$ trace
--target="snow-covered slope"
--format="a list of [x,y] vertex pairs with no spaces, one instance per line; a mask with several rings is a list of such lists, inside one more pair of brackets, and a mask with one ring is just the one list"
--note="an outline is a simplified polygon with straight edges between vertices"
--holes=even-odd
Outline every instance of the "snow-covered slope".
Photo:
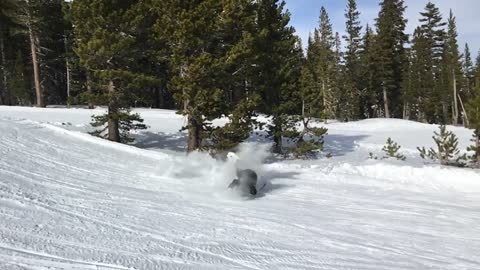
[[[480,269],[480,172],[467,169],[445,168],[435,165],[425,165],[417,156],[415,146],[431,145],[431,134],[437,127],[400,120],[372,120],[328,125],[327,149],[334,157],[308,161],[276,161],[269,159],[261,166],[265,146],[248,144],[242,157],[258,170],[266,187],[259,198],[252,200],[243,199],[224,189],[231,179],[232,165],[201,154],[184,156],[184,134],[178,132],[184,119],[170,111],[154,110],[138,110],[151,128],[137,135],[137,147],[115,144],[86,135],[90,114],[102,112],[78,109],[41,109],[10,107],[0,107],[0,269]],[[369,151],[378,153],[388,136],[402,144],[408,162],[367,160]],[[452,128],[460,136],[462,147],[467,145],[472,132],[461,128]]]

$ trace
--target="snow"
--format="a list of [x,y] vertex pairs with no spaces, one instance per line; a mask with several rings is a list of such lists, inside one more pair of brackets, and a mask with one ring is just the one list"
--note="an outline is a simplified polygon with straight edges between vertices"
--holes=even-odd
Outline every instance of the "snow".
[[[134,110],[144,116],[149,129],[136,134],[137,141],[134,146],[116,144],[88,135],[90,116],[103,110],[47,108],[0,107],[0,269],[480,269],[480,174],[478,170],[445,167],[426,163],[418,157],[416,146],[433,146],[431,137],[437,126],[398,120],[375,119],[356,122],[327,124],[326,152],[333,155],[315,160],[277,160],[266,155],[267,143],[255,137],[244,145],[239,155],[243,166],[251,167],[259,172],[260,180],[268,185],[256,200],[249,200],[225,189],[234,174],[232,164],[198,153],[185,156],[185,134],[179,131],[185,119],[171,111],[147,109]],[[388,136],[400,144],[407,161],[381,160],[368,160],[369,151],[379,155]],[[459,136],[461,148],[469,144],[471,130],[449,126]]]

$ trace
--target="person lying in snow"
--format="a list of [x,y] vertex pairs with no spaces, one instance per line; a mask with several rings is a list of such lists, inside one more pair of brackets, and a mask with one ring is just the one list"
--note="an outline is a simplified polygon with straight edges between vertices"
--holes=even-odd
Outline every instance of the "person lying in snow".
[[[256,188],[258,177],[256,172],[250,169],[236,169],[237,179],[234,179],[228,187],[230,189],[235,188],[239,188],[242,193],[244,194],[257,195],[257,188]],[[227,154],[227,159],[233,161],[235,165],[240,158],[234,153],[231,152]]]

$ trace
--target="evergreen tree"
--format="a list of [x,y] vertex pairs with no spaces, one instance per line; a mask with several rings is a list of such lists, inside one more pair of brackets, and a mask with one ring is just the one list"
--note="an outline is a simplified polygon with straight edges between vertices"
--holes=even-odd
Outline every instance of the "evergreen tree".
[[310,42],[307,54],[307,58],[315,79],[320,99],[322,111],[321,117],[325,117],[325,120],[331,118],[337,118],[337,100],[339,93],[336,89],[340,86],[336,84],[338,72],[338,64],[337,59],[340,52],[336,53],[335,48],[339,41],[333,34],[332,25],[325,7],[321,7],[320,14],[320,21],[319,28],[314,31],[313,39]]
[[314,73],[308,62],[308,58],[303,59],[300,82],[301,84],[302,112],[302,117],[301,122],[303,126],[301,131],[297,131],[296,127],[290,129],[291,133],[289,137],[293,138],[295,146],[289,148],[295,157],[303,157],[312,155],[316,152],[322,150],[324,141],[323,138],[327,131],[327,129],[311,127],[310,123],[320,115],[322,115],[320,92],[314,79]]
[[65,53],[65,26],[63,12],[63,0],[48,0],[40,6],[38,11],[40,19],[38,22],[39,32],[39,39],[41,46],[39,50],[39,60],[41,64],[41,80],[44,90],[45,104],[66,104],[67,96],[67,85]]
[[361,27],[359,19],[360,13],[357,8],[356,0],[348,0],[348,4],[345,16],[347,20],[346,23],[346,35],[343,36],[346,42],[345,65],[350,77],[354,78],[356,82],[358,79],[358,75],[354,73],[358,70],[359,62],[359,54],[361,47],[361,37],[360,35],[362,27]]
[[411,48],[407,50],[407,59],[406,66],[403,77],[404,78],[402,88],[403,115],[403,119],[408,120],[415,120],[418,115],[418,110],[417,98],[416,94],[417,90],[416,86],[413,81],[418,81],[416,76],[418,71],[416,71],[413,62],[416,60],[414,51]]
[[475,85],[475,68],[473,63],[471,54],[468,43],[466,43],[465,46],[463,55],[462,68],[463,73],[464,77],[464,83],[460,93],[463,102],[465,102],[469,100],[473,97],[474,93]]
[[[193,2],[180,2],[171,0],[158,3],[160,20],[156,24],[155,32],[162,37],[166,37],[167,45],[171,48],[173,56],[170,63],[173,74],[171,85],[176,101],[182,105],[181,113],[187,117],[187,124],[185,128],[188,132],[188,152],[206,148],[229,148],[238,143],[247,137],[252,127],[252,119],[253,111],[258,101],[258,94],[250,90],[252,82],[248,75],[253,74],[252,69],[257,67],[250,60],[254,40],[252,31],[255,15],[251,1],[220,1],[208,0]],[[230,116],[230,122],[223,129],[212,125],[211,121],[224,115]],[[238,89],[242,85],[241,99],[235,104],[230,103],[229,94]]]
[[0,4],[0,74],[1,78],[0,89],[0,104],[10,104],[10,91],[7,84],[8,73],[7,69],[6,52],[6,48],[5,41],[8,37],[10,26],[13,23],[9,15],[12,11],[14,4],[10,1],[2,1]]
[[[36,105],[42,107],[49,103],[59,104],[65,102],[66,94],[66,83],[64,55],[65,51],[64,36],[64,29],[62,9],[63,0],[20,0],[16,1],[7,0],[2,1],[0,21],[0,45],[1,57],[3,65],[2,87],[9,91],[3,91],[6,95],[4,103],[14,104],[25,96],[14,97],[7,85],[29,85],[32,76],[35,88]],[[16,59],[20,50],[23,59],[30,59],[32,68],[23,71],[29,73],[24,76],[18,76],[14,79],[23,78],[24,82],[8,82],[13,79],[8,74],[13,75],[15,65],[19,63]],[[31,77],[30,71],[34,72]],[[7,38],[8,42],[3,41]],[[27,54],[27,46],[29,51]]]
[[289,135],[289,129],[294,127],[297,119],[290,117],[292,115],[300,115],[301,105],[300,82],[302,57],[300,44],[298,38],[294,35],[295,29],[289,25],[290,19],[290,15],[285,9],[285,2],[276,0],[260,0],[257,4],[257,32],[255,46],[256,61],[255,66],[256,75],[252,81],[252,88],[258,90],[262,98],[261,110],[273,118],[271,124],[267,127],[269,136],[273,138],[274,144],[273,152],[280,153],[283,151],[283,146],[282,139],[285,135]]
[[328,14],[325,8],[322,6],[320,13],[319,38],[318,43],[319,41],[319,62],[317,63],[317,67],[320,80],[323,99],[324,115],[325,119],[333,118],[333,119],[337,118],[336,111],[336,104],[335,100],[337,96],[334,89],[339,86],[335,84],[336,78],[337,70],[335,69],[338,63],[337,61],[336,46],[339,40],[333,35],[332,25]]
[[224,93],[224,101],[226,101],[226,106],[224,114],[228,115],[229,121],[224,127],[215,127],[209,134],[210,143],[209,148],[216,152],[229,150],[235,147],[240,143],[248,139],[256,122],[253,117],[255,114],[255,109],[259,106],[261,94],[252,87],[254,77],[257,73],[257,64],[255,61],[255,46],[257,30],[255,23],[256,19],[255,6],[250,0],[227,0],[223,6],[223,11],[219,21],[219,25],[223,43],[220,48],[225,57],[219,59],[223,71],[219,75],[219,81]]
[[171,80],[172,76],[172,71],[169,66],[169,62],[172,54],[172,49],[167,43],[166,37],[160,34],[156,30],[159,15],[163,12],[158,10],[163,6],[158,1],[152,0],[140,1],[129,10],[129,15],[132,19],[132,29],[136,29],[130,34],[136,38],[136,45],[132,48],[136,58],[138,72],[152,79],[152,80],[144,82],[138,88],[142,91],[135,91],[135,100],[131,101],[132,105],[160,108],[173,108],[173,99],[172,94],[168,89],[168,84]]
[[406,161],[406,157],[403,155],[399,153],[401,146],[399,145],[390,138],[388,138],[386,143],[382,150],[385,154],[386,156],[382,157],[385,159],[391,158],[395,158],[398,160]]
[[22,22],[19,17],[20,3],[15,0],[5,0],[0,2],[0,104],[9,105],[14,104],[15,98],[9,86],[12,82],[12,77],[14,72],[17,54],[17,52],[25,46],[25,44],[22,26]]
[[301,76],[300,80],[301,86],[302,112],[302,117],[304,118],[308,116],[315,117],[321,114],[321,110],[319,106],[315,106],[315,104],[319,105],[318,99],[319,101],[320,94],[316,86],[315,73],[309,60],[309,51],[311,47],[312,40],[310,36],[308,43],[307,52],[306,56],[303,60],[301,68]]
[[411,100],[409,105],[410,109],[411,119],[424,122],[434,122],[435,118],[434,89],[434,74],[431,59],[431,51],[427,40],[423,33],[421,28],[417,27],[414,33],[412,41],[412,49],[410,57],[410,64],[409,77],[410,81],[409,83],[412,87],[410,90],[404,89]]
[[431,123],[435,123],[447,121],[446,100],[448,100],[441,95],[446,91],[445,81],[442,77],[442,62],[444,54],[445,35],[446,35],[444,28],[446,23],[442,21],[442,17],[438,8],[432,2],[428,2],[425,7],[425,11],[420,13],[422,17],[420,20],[420,32],[424,48],[428,50],[428,55],[426,55],[426,72],[432,73],[424,76],[425,81],[426,99],[422,101],[426,104],[425,107],[429,108],[425,115],[425,120]]
[[380,3],[381,9],[379,15],[376,21],[377,31],[378,35],[376,43],[376,51],[377,55],[376,60],[379,67],[379,75],[381,82],[383,101],[383,114],[386,118],[395,117],[401,117],[403,105],[399,102],[393,102],[401,100],[401,90],[406,59],[405,43],[408,42],[408,36],[404,33],[407,21],[404,17],[405,7],[403,0],[385,0]]
[[[78,56],[74,51],[76,44],[75,34],[72,22],[71,2],[64,2],[62,8],[64,20],[63,22],[64,26],[63,30],[64,54],[61,58],[65,64],[65,80],[66,100],[68,105],[77,104],[83,104],[82,95],[87,90],[86,83],[86,75],[85,71],[80,64],[80,60]],[[93,108],[92,104],[89,108]]]
[[347,9],[345,14],[346,20],[346,35],[343,36],[346,42],[345,63],[345,69],[343,79],[345,83],[345,96],[347,99],[348,108],[347,119],[356,119],[363,118],[365,114],[364,107],[360,105],[361,99],[360,88],[361,90],[360,73],[360,57],[361,43],[362,39],[360,35],[362,27],[361,27],[359,18],[360,14],[357,8],[356,0],[348,0]]
[[319,44],[314,40],[318,40],[318,31],[319,30],[315,29],[314,34],[309,37],[306,55],[302,68],[301,82],[302,84],[302,114],[305,118],[305,115],[310,115],[310,117],[314,117],[319,118],[323,117],[323,100],[320,81],[318,76],[319,76],[317,68],[318,58],[318,48]]
[[367,24],[365,33],[362,39],[362,45],[360,55],[360,62],[361,66],[360,71],[360,107],[361,105],[360,111],[363,112],[363,117],[368,118],[378,117],[381,115],[379,111],[379,105],[382,98],[379,91],[381,88],[381,82],[379,79],[379,67],[376,62],[376,36],[372,29]]
[[466,105],[469,127],[474,130],[472,141],[474,143],[467,150],[474,152],[469,158],[475,167],[480,168],[480,86],[477,86],[475,93],[474,92],[475,97],[470,100]]
[[462,88],[463,82],[463,78],[461,62],[461,57],[457,40],[458,35],[456,25],[456,20],[451,10],[448,22],[448,29],[445,41],[443,53],[442,65],[441,82],[444,84],[441,93],[440,91],[441,97],[443,117],[442,122],[450,122],[449,119],[452,119],[451,123],[455,125],[457,124],[460,116],[459,107],[460,107],[458,98]]
[[[132,128],[144,128],[138,115],[129,115],[130,103],[134,89],[138,89],[141,84],[152,79],[138,71],[138,60],[134,48],[139,46],[134,34],[138,32],[134,25],[129,9],[133,8],[137,1],[124,1],[120,2],[113,0],[87,0],[83,1],[72,1],[72,17],[75,25],[76,45],[76,52],[80,58],[82,65],[91,73],[99,92],[92,97],[97,104],[107,104],[108,110],[107,115],[94,117],[94,126],[106,126],[103,135],[112,141],[121,142],[129,142],[125,132]],[[133,124],[138,121],[141,124]]]
[[32,97],[29,84],[29,80],[27,79],[25,63],[24,62],[24,58],[21,51],[19,49],[14,63],[12,72],[11,77],[8,81],[8,89],[10,89],[12,97],[13,98],[12,103],[19,105],[31,105],[33,97]]
[[470,151],[474,153],[468,157],[470,160],[474,168],[480,168],[480,129],[475,129],[473,134],[472,139],[473,144],[467,148],[467,151]]
[[422,17],[419,21],[420,21],[421,25],[422,33],[427,41],[430,49],[431,49],[431,55],[433,63],[432,64],[435,71],[440,68],[441,61],[443,53],[443,47],[445,40],[445,32],[444,27],[446,26],[446,22],[442,22],[442,17],[438,8],[434,3],[428,2],[425,7],[425,11],[420,13]]
[[446,130],[446,125],[439,126],[440,132],[434,132],[435,136],[432,137],[438,149],[431,148],[427,150],[425,147],[419,148],[421,147],[416,148],[420,151],[420,156],[424,159],[438,160],[442,165],[463,166],[466,159],[466,155],[460,155],[460,151],[458,148],[458,139],[456,135],[452,132]]
[[44,86],[42,85],[41,70],[40,50],[42,47],[40,40],[40,33],[42,18],[40,10],[47,0],[31,1],[33,0],[21,0],[18,4],[19,7],[17,15],[28,30],[29,39],[33,73],[34,77],[34,81],[36,101],[36,106],[41,107],[45,107],[46,105],[44,98]]

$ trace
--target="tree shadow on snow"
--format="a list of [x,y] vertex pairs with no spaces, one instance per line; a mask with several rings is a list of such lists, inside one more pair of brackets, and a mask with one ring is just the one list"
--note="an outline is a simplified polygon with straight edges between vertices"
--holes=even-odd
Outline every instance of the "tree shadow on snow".
[[367,135],[347,136],[349,135],[340,135],[334,134],[336,135],[328,135],[325,137],[324,152],[329,153],[333,156],[343,156],[349,153],[354,151],[360,141],[368,137]]
[[[336,134],[332,135],[326,135],[323,153],[331,153],[332,156],[343,156],[349,153],[354,151],[357,146],[359,142],[370,136],[366,135],[343,135]],[[264,144],[273,144],[272,140],[266,137],[268,132],[262,131],[254,131],[251,135],[248,141],[253,142]],[[273,155],[269,155],[265,161],[266,164],[269,164],[284,160],[286,158],[279,156]],[[288,141],[283,141],[284,145],[288,145]]]
[[186,152],[186,143],[187,141],[185,133],[166,133],[160,132],[156,133],[150,132],[143,132],[135,135],[135,142],[133,146],[144,149],[156,149],[169,150],[179,152]]

